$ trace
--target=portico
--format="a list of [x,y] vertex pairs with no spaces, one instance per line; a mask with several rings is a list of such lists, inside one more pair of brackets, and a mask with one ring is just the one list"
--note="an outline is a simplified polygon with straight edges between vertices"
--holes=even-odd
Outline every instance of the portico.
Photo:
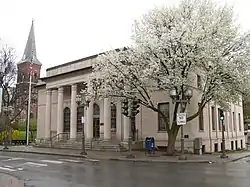
[[[61,137],[64,134],[68,133],[70,140],[74,141],[79,139],[81,135],[82,129],[81,117],[84,116],[85,118],[84,128],[85,132],[85,136],[87,140],[95,139],[106,140],[124,140],[128,139],[129,133],[129,120],[123,119],[125,118],[121,113],[121,106],[120,102],[116,103],[112,103],[110,99],[108,98],[97,100],[90,101],[89,106],[78,106],[76,99],[77,94],[79,94],[83,85],[83,81],[82,83],[76,83],[69,85],[62,86],[55,88],[50,88],[46,89],[45,120],[45,139],[49,139],[53,136],[57,135]],[[56,117],[56,119],[52,120]]]

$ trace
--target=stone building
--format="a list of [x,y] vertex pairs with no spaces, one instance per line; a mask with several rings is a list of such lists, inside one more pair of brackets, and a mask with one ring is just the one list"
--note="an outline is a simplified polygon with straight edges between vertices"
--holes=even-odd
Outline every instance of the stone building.
[[[61,139],[65,139],[69,142],[80,142],[82,134],[81,116],[85,116],[84,128],[85,132],[86,142],[93,142],[97,141],[101,144],[107,142],[114,144],[121,144],[125,145],[128,140],[129,134],[129,119],[121,114],[121,103],[113,103],[108,99],[91,101],[88,108],[84,108],[77,105],[76,98],[80,91],[84,83],[88,78],[92,70],[92,64],[96,59],[97,55],[87,57],[46,69],[46,77],[42,78],[40,82],[37,86],[38,92],[38,116],[37,139],[39,143],[43,140],[48,139],[56,142]],[[202,138],[202,148],[203,152],[215,152],[221,150],[221,143],[222,127],[219,118],[220,108],[214,102],[207,104],[200,116],[189,122],[184,126],[185,144],[185,148],[193,153],[193,142],[195,138]],[[166,146],[167,142],[167,138],[166,127],[158,114],[149,109],[144,107],[140,107],[140,112],[136,118],[136,140],[140,141],[144,141],[146,137],[151,136],[155,137],[156,145],[160,147]],[[225,127],[226,149],[234,150],[245,147],[242,104],[241,102],[236,105],[231,105],[231,112],[225,112]],[[172,101],[168,94],[159,91],[153,94],[154,101],[165,113],[169,114],[170,122],[172,117],[173,107]],[[193,95],[187,109],[188,113],[194,113],[197,111],[199,102],[199,77],[198,75],[193,90]],[[176,145],[176,149],[180,148],[180,135],[178,134]]]

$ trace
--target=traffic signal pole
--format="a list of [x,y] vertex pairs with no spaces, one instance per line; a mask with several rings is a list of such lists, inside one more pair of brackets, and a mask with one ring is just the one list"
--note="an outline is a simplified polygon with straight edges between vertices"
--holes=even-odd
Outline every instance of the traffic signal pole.
[[[132,153],[132,141],[135,140],[135,131],[134,133],[135,127],[135,118],[136,116],[139,112],[138,108],[140,107],[139,102],[140,102],[139,100],[135,98],[136,99],[132,99],[130,103],[129,103],[128,99],[125,99],[122,103],[122,114],[129,118],[130,125],[130,129],[128,143],[129,155],[127,155],[127,158],[135,158],[135,157]],[[130,106],[128,105],[131,104]]]

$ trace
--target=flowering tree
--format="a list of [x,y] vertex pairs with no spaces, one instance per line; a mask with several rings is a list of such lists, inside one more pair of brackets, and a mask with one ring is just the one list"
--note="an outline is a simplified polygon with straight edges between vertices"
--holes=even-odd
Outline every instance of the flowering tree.
[[[200,106],[195,113],[189,115],[187,121],[190,121],[199,115],[200,112],[208,102],[215,101],[221,106],[226,107],[229,103],[233,103],[239,100],[241,95],[249,90],[249,60],[250,54],[249,41],[249,34],[240,32],[240,27],[235,24],[233,14],[233,8],[226,6],[221,7],[209,0],[182,0],[178,7],[163,7],[154,9],[143,16],[141,20],[136,21],[134,27],[133,46],[122,49],[109,51],[99,56],[97,62],[94,66],[94,75],[95,79],[89,82],[88,96],[114,97],[117,98],[132,98],[136,97],[140,100],[140,104],[160,114],[165,120],[168,136],[168,144],[167,153],[171,155],[174,151],[174,147],[179,128],[176,123],[176,117],[179,106],[179,103],[175,103],[172,123],[158,108],[151,94],[158,91],[169,93],[169,89],[175,89],[178,95],[183,95],[186,90],[192,86],[194,81],[192,77],[197,74],[201,75],[202,87],[200,90]],[[97,84],[99,89],[91,89],[96,87]]]

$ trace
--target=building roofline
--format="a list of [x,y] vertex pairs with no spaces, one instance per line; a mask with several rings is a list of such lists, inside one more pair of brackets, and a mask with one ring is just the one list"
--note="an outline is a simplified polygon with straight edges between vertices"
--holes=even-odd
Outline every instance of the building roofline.
[[48,77],[44,77],[40,78],[40,80],[45,81],[49,79],[61,76],[70,74],[78,72],[83,70],[92,69],[92,67],[86,67],[84,68],[78,69],[71,71],[59,74],[53,75]]
[[[55,69],[69,65],[79,62],[88,60],[93,59],[99,56],[99,55],[106,54],[104,53],[109,52],[107,51],[105,52],[99,53],[94,55],[88,56],[83,58],[68,62],[55,66],[51,67],[46,69],[46,72],[51,70]],[[117,48],[113,50],[120,51],[121,49],[121,48]],[[127,47],[123,47],[123,50],[127,50],[129,48]]]
[[96,58],[98,55],[104,54],[105,53],[101,53],[97,54],[90,56],[79,59],[72,61],[66,63],[51,67],[46,69],[46,71],[48,71],[62,67],[73,64],[79,62],[88,60]]
[[47,83],[42,83],[44,84],[38,84],[33,87],[37,88],[42,87],[47,85],[45,84]]

